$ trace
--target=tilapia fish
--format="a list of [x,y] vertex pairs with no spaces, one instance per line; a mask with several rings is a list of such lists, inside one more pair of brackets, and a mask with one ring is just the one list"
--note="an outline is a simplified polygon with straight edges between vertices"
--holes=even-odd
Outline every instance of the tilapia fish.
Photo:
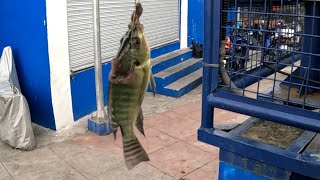
[[155,84],[151,73],[150,56],[150,49],[146,38],[144,34],[144,29],[142,24],[140,24],[139,19],[143,10],[141,4],[137,3],[136,10],[132,13],[131,22],[128,27],[128,30],[120,41],[120,47],[116,57],[112,61],[112,69],[109,76],[109,85],[108,116],[114,130],[114,134],[116,138],[116,130],[120,127],[123,143],[123,149],[125,162],[128,169],[131,169],[141,162],[150,160],[146,152],[135,135],[133,127],[135,125],[140,132],[144,135],[143,120],[143,113],[141,107],[147,87],[150,81],[154,93]]

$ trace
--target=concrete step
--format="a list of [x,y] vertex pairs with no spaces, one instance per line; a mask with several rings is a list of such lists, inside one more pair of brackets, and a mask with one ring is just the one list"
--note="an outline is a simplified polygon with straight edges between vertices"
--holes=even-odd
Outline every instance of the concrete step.
[[197,80],[202,78],[202,68],[184,77],[173,83],[172,83],[165,87],[166,88],[176,90],[178,91],[184,88],[189,85],[193,82]]
[[202,68],[201,68],[196,71],[187,75],[180,79],[164,87],[158,87],[157,89],[157,93],[164,95],[178,98],[189,92],[194,89],[202,83]]
[[152,70],[153,74],[156,74],[164,70],[191,58],[192,58],[192,51],[190,48],[187,48],[183,49],[177,50],[167,54],[163,55],[151,60]]
[[202,67],[202,59],[199,59],[191,58],[189,59],[184,61],[176,65],[166,69],[154,75],[157,86],[162,86],[164,87],[180,79],[189,74],[194,72]]

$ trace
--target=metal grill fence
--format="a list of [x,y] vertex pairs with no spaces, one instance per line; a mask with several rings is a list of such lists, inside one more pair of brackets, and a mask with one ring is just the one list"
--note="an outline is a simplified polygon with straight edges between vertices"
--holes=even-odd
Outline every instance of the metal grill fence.
[[[205,1],[205,25],[203,95],[202,124],[201,128],[213,128],[213,114],[214,108],[220,108],[231,111],[312,131],[320,132],[320,46],[320,0],[314,0],[231,0],[211,1]],[[259,88],[268,85],[268,89]]]
[[[222,55],[224,60],[220,71],[228,74],[230,78],[230,82],[223,82],[219,84],[219,88],[233,92],[240,96],[244,96],[250,93],[250,97],[262,99],[287,105],[300,107],[304,109],[315,110],[319,112],[320,106],[320,46],[320,24],[320,6],[320,2],[314,1],[302,2],[304,1],[276,1],[264,0],[259,3],[252,0],[248,2],[235,0],[224,4],[221,10],[222,16],[221,34],[226,34],[225,40],[222,35],[220,45],[224,51]],[[266,83],[266,81],[272,81],[270,88],[264,91],[260,90],[261,83]],[[258,84],[256,89],[248,89],[245,87],[256,82]],[[232,81],[236,86],[232,86]]]

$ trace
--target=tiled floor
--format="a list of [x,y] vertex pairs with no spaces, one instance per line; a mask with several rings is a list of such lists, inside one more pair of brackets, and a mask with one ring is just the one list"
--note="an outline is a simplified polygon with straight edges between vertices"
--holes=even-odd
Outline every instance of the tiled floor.
[[[146,138],[136,131],[137,136],[148,153],[151,160],[147,163],[142,163],[131,171],[127,170],[123,161],[121,135],[119,132],[115,141],[112,135],[100,137],[87,132],[75,139],[65,141],[51,144],[40,148],[30,152],[24,152],[12,149],[4,144],[0,144],[0,180],[5,179],[25,179],[29,180],[57,179],[72,180],[91,179],[95,180],[110,179],[122,180],[177,179],[199,179],[203,180],[210,179],[217,179],[218,163],[218,149],[212,146],[199,142],[196,133],[200,125],[201,107],[201,101],[187,104],[181,107],[147,117],[145,121]],[[218,110],[215,114],[219,116],[219,123],[234,122],[242,120],[241,116],[233,113],[228,113],[222,110]]]
[[[147,115],[145,119],[145,127],[146,137],[142,136],[137,130],[136,134],[149,155],[151,161],[140,164],[129,172],[124,165],[122,149],[121,135],[119,131],[115,142],[113,135],[105,136],[96,136],[90,133],[83,133],[72,139],[41,146],[36,150],[29,152],[14,150],[0,141],[0,180],[76,180],[88,179],[95,180],[156,180],[160,179],[169,180],[175,179],[206,180],[213,180],[218,178],[218,161],[219,149],[215,147],[202,143],[197,140],[197,130],[200,126],[201,112],[201,101],[193,101],[182,106],[178,106],[177,100],[171,104],[165,103],[166,99],[161,103],[162,110],[152,111],[158,113],[151,116]],[[247,116],[242,115],[218,109],[215,109],[215,125],[236,124],[240,123],[247,119]],[[272,84],[266,81],[262,81],[259,87],[259,91],[264,90]],[[257,91],[257,83],[246,89]],[[195,96],[199,97],[199,93],[193,94],[189,93],[190,99]],[[254,94],[247,93],[248,96],[255,98]],[[144,107],[153,104],[150,99],[150,103],[146,103]],[[182,99],[178,101],[186,101]]]

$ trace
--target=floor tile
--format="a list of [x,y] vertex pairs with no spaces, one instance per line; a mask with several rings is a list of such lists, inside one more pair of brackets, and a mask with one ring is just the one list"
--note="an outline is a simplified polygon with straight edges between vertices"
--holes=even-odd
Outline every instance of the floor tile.
[[46,147],[38,149],[36,149],[32,151],[16,151],[8,156],[2,160],[3,165],[4,165],[12,176],[16,176],[20,174],[40,168],[50,163],[61,160],[60,159],[60,157],[56,155],[53,151]]
[[[92,150],[85,151],[74,155],[66,159],[65,161],[82,174],[87,178],[91,178],[99,175],[118,167],[124,164],[123,159],[124,158],[117,153],[115,154],[109,152],[98,149],[90,149]],[[119,150],[120,152],[120,147]]]
[[86,178],[79,173],[79,172],[72,168],[72,167],[62,160],[57,162],[56,162],[45,165],[40,168],[21,174],[17,176],[14,176],[15,180],[85,180]]
[[12,147],[5,143],[0,140],[0,160],[1,160],[9,156],[11,155],[9,154],[13,154],[19,151],[20,150],[13,149]]
[[189,136],[182,139],[182,141],[183,141],[195,147],[203,150],[217,157],[218,159],[219,152],[219,148],[216,147],[199,141],[197,138],[198,137],[197,134],[196,134]]
[[243,122],[249,118],[249,117],[244,115],[228,111],[216,108],[215,107],[214,114],[215,125],[224,124],[238,124]]
[[112,134],[105,136],[98,136],[94,134],[90,133],[87,133],[86,135],[72,141],[72,144],[78,146],[82,146],[80,147],[91,149],[93,148],[103,150],[109,153],[114,154],[121,155],[122,153],[121,149],[119,149],[119,147],[115,145],[116,141],[115,142],[114,138],[113,134]]
[[142,107],[143,113],[145,116],[149,116],[155,113],[161,112],[166,109],[169,103],[173,103],[176,99],[176,98],[165,96],[158,94],[154,97],[151,93],[147,93],[143,101]]
[[[178,139],[176,139],[164,133],[152,128],[146,127],[145,128],[145,135],[147,136],[143,136],[139,131],[135,129],[135,133],[140,142],[148,154],[153,152],[170,145],[178,141]],[[118,132],[117,134],[117,138],[116,143],[118,146],[122,148],[122,143],[121,132]]]
[[186,179],[189,180],[217,180],[218,178],[219,160],[217,159],[200,168],[185,176]]
[[72,140],[68,140],[68,141],[61,142],[52,144],[48,147],[60,157],[64,159],[78,153],[82,152],[86,150],[88,150],[88,148],[86,147],[75,144],[74,144]]
[[194,111],[185,115],[185,116],[190,118],[194,120],[201,121],[201,116],[202,112],[200,108],[199,110]]
[[196,101],[198,102],[189,103],[185,105],[175,109],[170,110],[172,111],[182,115],[186,115],[187,114],[201,109],[201,101]]
[[200,122],[193,120],[190,118],[182,116],[180,116],[177,118],[169,119],[167,120],[163,123],[156,126],[154,126],[154,128],[171,136],[175,138],[177,138],[181,140],[186,137],[196,134],[198,129],[200,126]]
[[72,141],[72,144],[75,144],[81,146],[90,147],[94,147],[95,144],[99,144],[100,143],[105,142],[107,141],[112,143],[114,141],[110,141],[113,140],[108,136],[99,136],[95,134],[91,133],[85,133],[85,134]]
[[94,178],[91,179],[93,180],[174,180],[179,178],[177,178],[171,177],[171,176],[153,167],[147,163],[140,163],[140,164],[135,167],[135,168],[131,170],[127,170],[126,166],[123,166]]
[[160,150],[153,153],[150,156],[151,161],[149,163],[154,166],[168,174],[175,177],[181,177],[189,173],[215,159],[215,157],[209,153],[194,147],[183,142],[179,142]]
[[12,178],[7,171],[4,166],[0,163],[0,180],[14,180]]
[[156,126],[168,121],[168,120],[173,119],[179,118],[183,116],[175,112],[171,111],[167,111],[162,113],[161,113],[145,118],[144,124],[147,126],[152,127]]

